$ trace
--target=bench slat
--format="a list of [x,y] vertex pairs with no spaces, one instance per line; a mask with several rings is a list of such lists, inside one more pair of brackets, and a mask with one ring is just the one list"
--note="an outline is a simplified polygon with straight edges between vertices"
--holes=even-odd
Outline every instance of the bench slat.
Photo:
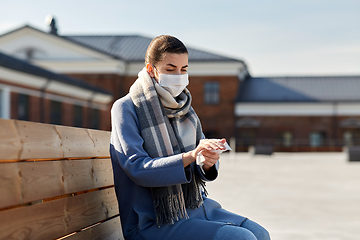
[[92,189],[111,186],[113,185],[113,176],[111,163],[111,159],[89,159],[85,160],[69,160],[51,161],[29,162],[0,163],[0,208],[8,207],[40,200]]
[[104,190],[83,194],[75,196],[18,208],[2,211],[0,213],[0,239],[15,240],[21,239],[34,240],[55,239],[77,231],[83,228],[115,216],[118,214],[118,206],[114,189],[110,188]]
[[81,128],[77,128],[62,126],[55,126],[63,143],[62,147],[64,151],[64,158],[85,157],[92,157],[96,156],[95,144],[90,137],[86,129]]
[[2,119],[0,119],[0,160],[17,159],[19,158],[22,145],[19,138],[18,137],[17,130],[14,121],[10,120]]
[[93,227],[87,229],[78,233],[65,238],[62,240],[85,240],[83,239],[90,240],[124,240],[123,234],[121,229],[120,218],[121,217],[116,217]]
[[52,159],[75,158],[84,158],[109,157],[110,132],[79,128],[45,124],[32,122],[13,120],[0,119],[0,160],[16,160],[39,159]]
[[1,163],[0,166],[0,209],[3,208],[15,205],[17,205],[23,202],[22,200],[21,185],[21,179],[19,176],[19,172],[17,168],[17,163]]
[[96,152],[96,156],[99,157],[109,157],[110,155],[109,151],[110,143],[110,137],[111,133],[108,131],[104,131],[89,129],[87,129],[88,133],[90,137],[93,141],[95,145]]
[[64,155],[61,146],[62,145],[61,140],[54,125],[44,124],[31,122],[21,121],[14,121],[17,131],[19,140],[22,142],[22,150],[20,155],[20,159],[44,159],[63,158]]

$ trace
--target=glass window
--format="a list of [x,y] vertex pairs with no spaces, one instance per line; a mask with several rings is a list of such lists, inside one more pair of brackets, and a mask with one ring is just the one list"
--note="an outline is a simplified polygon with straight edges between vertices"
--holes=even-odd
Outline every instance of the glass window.
[[83,108],[81,107],[82,106],[74,105],[74,123],[73,123],[75,127],[82,127],[83,121]]
[[23,120],[28,121],[29,119],[29,99],[28,95],[23,94],[19,94],[18,97],[18,118],[19,120]]
[[319,132],[313,132],[309,134],[310,142],[310,146],[314,147],[321,146],[324,144],[324,134]]
[[283,139],[283,146],[289,147],[293,145],[292,144],[293,137],[292,133],[287,131],[288,132],[283,132],[282,141]]
[[93,109],[92,112],[92,128],[95,129],[99,129],[100,127],[100,111],[97,109]]
[[343,133],[343,137],[344,143],[346,146],[351,146],[353,143],[353,136],[352,132],[348,131],[347,131]]
[[204,103],[207,104],[219,104],[220,100],[220,95],[219,93],[220,87],[218,82],[206,82],[204,86]]
[[256,144],[256,130],[254,129],[240,129],[240,138],[244,145],[244,146],[248,147],[248,146]]
[[55,101],[51,101],[51,111],[50,122],[51,124],[55,124],[60,125],[62,123],[61,118],[61,102]]

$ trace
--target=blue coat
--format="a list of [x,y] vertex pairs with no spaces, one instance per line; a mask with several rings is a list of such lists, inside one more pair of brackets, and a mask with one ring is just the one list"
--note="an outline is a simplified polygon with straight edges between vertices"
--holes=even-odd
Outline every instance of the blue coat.
[[[112,127],[110,151],[113,168],[115,188],[118,201],[122,228],[125,239],[130,240],[181,240],[185,239],[190,240],[212,240],[218,229],[225,224],[231,224],[240,225],[246,218],[229,212],[221,208],[220,204],[215,201],[208,198],[203,194],[204,202],[198,209],[187,209],[189,218],[185,219],[181,219],[173,225],[157,226],[151,191],[151,187],[155,187],[179,184],[188,183],[190,178],[189,168],[184,169],[182,159],[182,154],[159,158],[150,158],[147,153],[143,148],[143,140],[139,131],[139,121],[133,103],[128,93],[128,95],[116,101],[111,109]],[[214,180],[217,176],[217,170],[214,166],[211,171],[204,175],[197,166],[196,173],[204,180],[209,181]]]

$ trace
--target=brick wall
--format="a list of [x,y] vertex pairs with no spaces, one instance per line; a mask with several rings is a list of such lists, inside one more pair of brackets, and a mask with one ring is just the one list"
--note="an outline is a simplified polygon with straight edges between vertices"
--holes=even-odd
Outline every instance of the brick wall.
[[[318,151],[322,150],[327,151],[331,150],[336,151],[341,151],[344,144],[344,133],[348,131],[352,132],[356,136],[360,135],[360,129],[340,127],[339,123],[343,120],[355,117],[353,116],[272,116],[247,116],[245,117],[260,121],[260,127],[254,127],[244,126],[236,129],[236,135],[238,144],[242,145],[241,150],[246,150],[249,145],[282,145],[282,133],[291,131],[294,145],[298,145],[297,151]],[[316,149],[310,147],[310,134],[313,132],[319,132],[324,134],[324,146]],[[295,150],[291,149],[282,148],[283,151],[290,150]],[[244,117],[238,117],[238,121]],[[360,119],[360,116],[354,118],[356,118]]]
[[[235,134],[235,127],[234,104],[240,82],[236,76],[211,76],[209,77],[191,76],[189,79],[190,83],[188,87],[192,95],[193,100],[192,105],[199,117],[201,121],[204,133],[208,135],[206,137],[225,138],[228,140]],[[219,104],[213,105],[206,105],[204,102],[204,86],[206,82],[218,82],[220,86],[220,100]]]
[[[189,76],[190,85],[188,86],[193,98],[192,105],[200,118],[204,132],[207,133],[207,137],[226,138],[229,140],[230,137],[234,136],[234,123],[235,119],[234,112],[234,104],[239,85],[239,79],[235,76],[207,76],[203,77],[197,76]],[[77,78],[82,79],[91,84],[108,90],[112,92],[114,97],[114,101],[126,95],[128,92],[131,86],[137,78],[137,76],[119,76],[115,74],[66,74]],[[207,82],[218,82],[220,85],[220,103],[216,105],[204,105],[204,84]],[[102,120],[106,126],[110,126],[110,111],[103,111]]]
[[[28,96],[28,110],[29,112],[27,121],[51,123],[51,100],[47,99],[42,99],[38,97],[34,96]],[[61,102],[61,125],[70,126],[74,126],[74,113],[75,109],[73,104],[69,103]],[[100,110],[99,129],[104,130],[111,130],[110,119],[110,106],[108,110]],[[86,107],[82,107],[82,123],[81,127],[90,128],[92,127],[92,113],[93,109]],[[18,110],[19,94],[15,92],[11,92],[11,110],[10,108],[11,115],[11,119],[19,119]]]
[[113,99],[117,99],[123,96],[127,93],[127,89],[125,84],[124,83],[124,79],[125,77],[120,76],[116,74],[79,74],[67,73],[66,75],[79,79],[85,80],[87,82],[95,86],[105,89],[109,91],[113,94]]

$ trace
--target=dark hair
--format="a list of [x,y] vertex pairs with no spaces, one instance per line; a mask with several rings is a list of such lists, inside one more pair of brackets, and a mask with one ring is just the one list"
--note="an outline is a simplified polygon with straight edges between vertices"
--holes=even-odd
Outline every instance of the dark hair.
[[145,64],[151,63],[150,64],[154,65],[163,60],[165,55],[165,53],[174,53],[181,54],[185,53],[188,54],[187,48],[185,46],[180,40],[175,37],[167,35],[162,35],[153,39],[149,45],[146,52],[145,59]]

